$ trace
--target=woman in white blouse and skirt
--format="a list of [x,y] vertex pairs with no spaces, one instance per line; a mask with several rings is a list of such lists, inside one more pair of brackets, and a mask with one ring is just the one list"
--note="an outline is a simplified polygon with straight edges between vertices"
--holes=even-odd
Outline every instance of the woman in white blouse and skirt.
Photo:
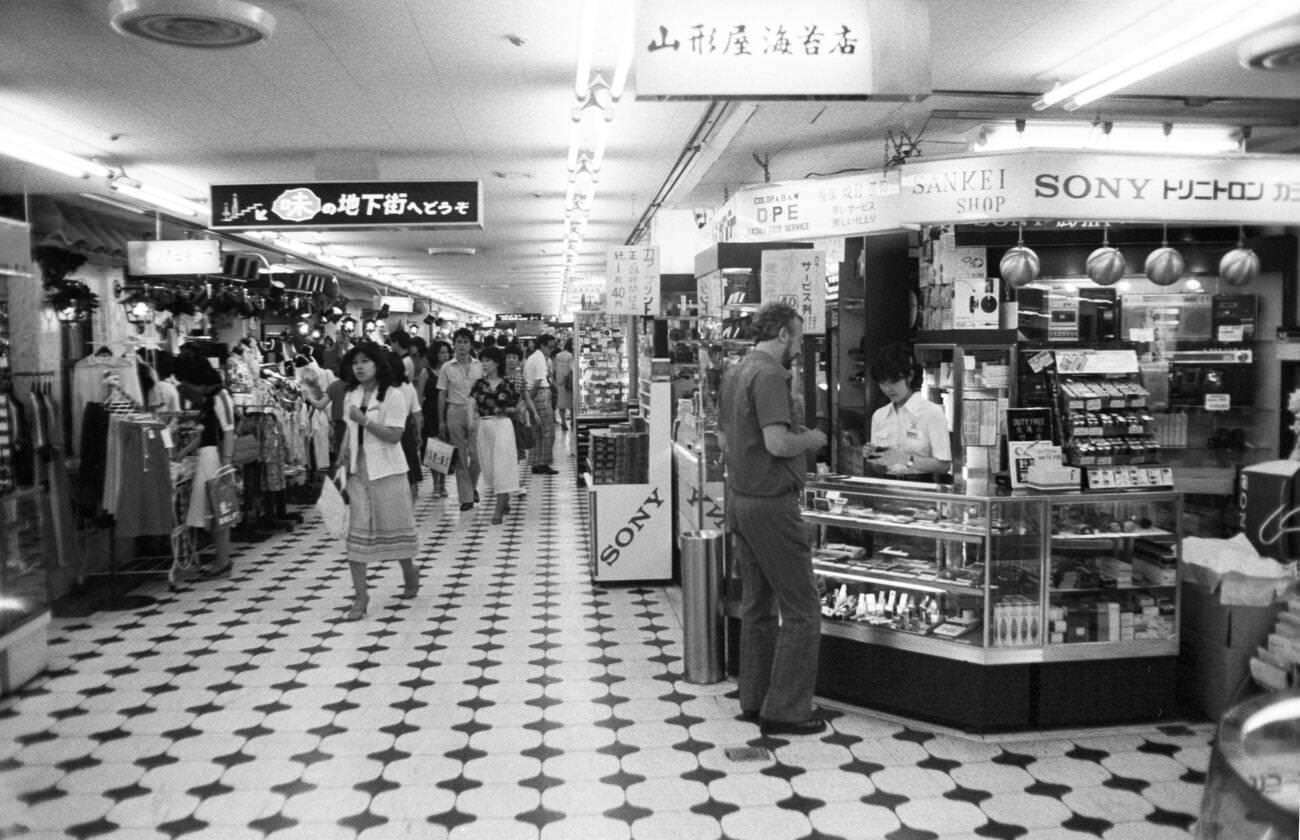
[[408,465],[401,443],[408,416],[408,402],[393,383],[387,351],[373,342],[363,342],[350,349],[340,368],[351,384],[344,400],[346,431],[338,462],[348,467],[346,488],[349,504],[348,558],[355,598],[344,620],[358,620],[365,615],[368,604],[366,574],[368,563],[398,561],[403,571],[404,589],[401,597],[412,598],[418,593],[419,581],[413,560],[418,548],[410,490],[407,475]]

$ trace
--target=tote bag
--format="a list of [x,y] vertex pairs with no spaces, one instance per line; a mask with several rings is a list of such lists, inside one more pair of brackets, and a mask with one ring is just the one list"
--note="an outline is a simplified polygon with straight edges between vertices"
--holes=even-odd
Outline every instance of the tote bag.
[[427,444],[424,462],[425,466],[432,470],[445,475],[455,471],[457,451],[454,446],[439,438],[432,437],[427,439]]
[[344,472],[341,468],[334,476],[323,481],[321,492],[315,506],[321,517],[325,529],[330,536],[341,539],[347,536],[349,528],[349,506],[342,494],[339,484],[343,481]]

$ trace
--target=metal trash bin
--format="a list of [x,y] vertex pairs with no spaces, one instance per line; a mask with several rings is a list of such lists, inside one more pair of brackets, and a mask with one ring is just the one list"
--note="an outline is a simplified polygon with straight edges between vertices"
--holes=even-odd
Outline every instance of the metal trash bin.
[[724,680],[724,622],[722,592],[725,533],[719,529],[684,532],[681,536],[681,556],[685,682],[697,684],[712,684]]

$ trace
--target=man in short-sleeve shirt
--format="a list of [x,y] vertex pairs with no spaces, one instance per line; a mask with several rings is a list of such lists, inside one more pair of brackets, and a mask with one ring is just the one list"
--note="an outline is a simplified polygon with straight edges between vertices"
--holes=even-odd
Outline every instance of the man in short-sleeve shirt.
[[803,735],[820,733],[826,725],[812,705],[821,635],[820,604],[811,564],[811,547],[804,529],[798,496],[803,484],[806,452],[819,450],[827,443],[825,433],[798,425],[791,395],[789,367],[800,350],[803,320],[789,304],[773,303],[760,308],[753,321],[756,345],[723,380],[720,404],[728,487],[727,516],[742,580],[739,682],[742,718],[758,723],[763,734]]
[[441,396],[442,414],[439,427],[442,437],[457,448],[458,454],[455,472],[461,511],[468,511],[478,501],[476,488],[480,472],[476,440],[474,407],[469,395],[472,387],[484,375],[480,363],[470,355],[474,333],[462,327],[453,334],[453,358],[444,364],[438,373],[437,390],[444,392]]

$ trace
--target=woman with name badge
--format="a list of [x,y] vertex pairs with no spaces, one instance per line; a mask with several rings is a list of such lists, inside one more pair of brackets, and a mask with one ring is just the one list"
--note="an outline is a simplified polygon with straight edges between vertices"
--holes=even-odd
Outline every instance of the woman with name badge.
[[951,470],[951,443],[945,412],[941,406],[928,400],[918,392],[920,369],[905,344],[893,343],[883,348],[871,366],[871,377],[890,402],[872,415],[871,438],[865,453],[869,470],[883,477],[922,481],[937,480]]

